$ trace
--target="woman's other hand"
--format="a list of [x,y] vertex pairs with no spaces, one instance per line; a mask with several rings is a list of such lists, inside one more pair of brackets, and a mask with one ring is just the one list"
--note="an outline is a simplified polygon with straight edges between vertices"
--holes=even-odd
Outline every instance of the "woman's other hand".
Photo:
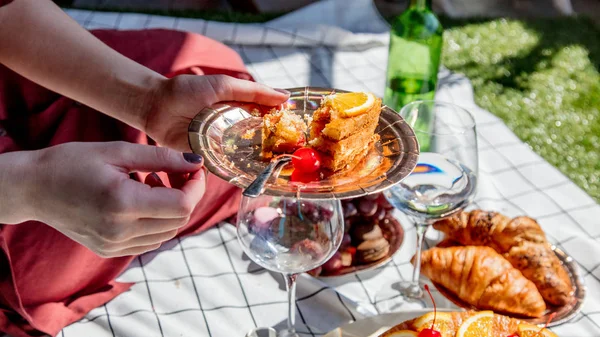
[[258,83],[239,79],[224,75],[207,75],[203,76],[191,75],[181,75],[163,81],[152,94],[151,103],[145,115],[145,126],[143,130],[151,137],[163,146],[171,147],[180,151],[190,151],[187,133],[189,124],[196,114],[206,107],[218,102],[231,101],[254,102],[262,105],[275,106],[284,102],[289,96],[289,92],[279,89],[274,89]]
[[[29,153],[28,173],[21,185],[25,186],[24,209],[19,214],[27,214],[27,219],[13,219],[18,221],[33,220],[44,222],[103,257],[111,257],[140,254],[158,248],[163,242],[175,237],[179,228],[186,225],[193,210],[205,192],[205,175],[201,157],[193,154],[183,155],[179,152],[166,148],[120,142],[102,143],[68,143]],[[160,171],[189,175],[179,188],[164,188],[157,175],[149,174],[145,184],[131,179],[129,173],[134,172],[156,172]],[[0,160],[4,156],[16,156],[17,152],[0,155]]]

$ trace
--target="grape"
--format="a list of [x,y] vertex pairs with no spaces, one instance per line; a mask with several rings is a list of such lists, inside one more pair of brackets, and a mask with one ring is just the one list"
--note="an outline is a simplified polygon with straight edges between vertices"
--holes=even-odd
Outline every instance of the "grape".
[[349,233],[351,228],[352,228],[352,220],[349,219],[345,219],[344,222],[344,231],[345,233]]
[[321,221],[330,221],[333,216],[334,212],[333,205],[329,204],[326,204],[320,208]]
[[381,194],[382,193],[376,193],[374,194],[368,194],[362,197],[365,200],[369,200],[373,201],[378,199]]
[[347,234],[344,234],[340,247],[345,247],[351,244],[352,239],[350,235],[351,234],[345,233]]
[[344,205],[343,204],[343,209],[344,215],[343,213],[344,218],[348,218],[354,216],[358,214],[358,210],[357,210],[355,205],[354,204],[350,202]]
[[323,220],[321,218],[320,215],[319,208],[313,203],[305,201],[304,200],[301,204],[301,208],[300,209],[301,215],[305,217],[310,221],[314,223],[317,223]]
[[338,251],[326,262],[322,265],[322,268],[323,272],[330,273],[336,272],[338,270],[342,267],[341,253]]
[[382,207],[387,210],[393,210],[394,208],[385,197],[383,194],[380,194],[379,198],[377,200],[378,204]]
[[382,221],[384,219],[388,212],[384,209],[380,207],[377,211],[373,216],[374,220],[380,222],[378,221]]
[[279,201],[279,207],[281,208],[283,213],[286,215],[290,215],[297,216],[298,214],[298,205],[296,201],[291,201],[283,199]]
[[364,216],[369,217],[374,215],[377,211],[378,206],[376,205],[378,204],[373,201],[365,199],[362,199],[359,203],[358,208],[359,212]]

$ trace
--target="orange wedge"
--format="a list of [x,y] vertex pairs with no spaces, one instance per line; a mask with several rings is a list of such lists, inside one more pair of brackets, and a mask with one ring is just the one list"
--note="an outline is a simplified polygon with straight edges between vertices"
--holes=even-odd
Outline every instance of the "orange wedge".
[[456,337],[486,337],[491,336],[492,331],[493,327],[493,315],[494,315],[492,311],[482,311],[470,317],[461,324],[457,332]]
[[396,331],[391,334],[386,336],[387,337],[418,337],[418,333],[413,331],[407,330],[398,330],[400,331]]
[[[442,337],[454,337],[454,330],[455,332],[454,322],[451,314],[442,312],[438,312],[435,321],[434,329],[441,333]],[[431,328],[434,317],[434,312],[430,312],[418,318],[414,321],[413,326],[418,332],[422,331],[424,329]]]
[[360,92],[352,92],[350,93],[339,93],[328,96],[325,99],[327,104],[340,113],[342,117],[353,117],[364,113],[371,109],[376,102],[376,99],[374,95],[370,93]]
[[541,328],[535,325],[524,323],[518,325],[517,330],[519,336],[522,337],[558,337],[558,336],[546,328]]

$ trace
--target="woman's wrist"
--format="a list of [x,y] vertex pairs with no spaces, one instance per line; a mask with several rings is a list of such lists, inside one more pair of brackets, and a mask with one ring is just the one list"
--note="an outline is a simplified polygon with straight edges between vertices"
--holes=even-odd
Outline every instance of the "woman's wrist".
[[31,220],[36,220],[35,201],[35,184],[37,180],[36,176],[38,151],[19,151],[0,154],[0,201],[0,224],[15,224]]

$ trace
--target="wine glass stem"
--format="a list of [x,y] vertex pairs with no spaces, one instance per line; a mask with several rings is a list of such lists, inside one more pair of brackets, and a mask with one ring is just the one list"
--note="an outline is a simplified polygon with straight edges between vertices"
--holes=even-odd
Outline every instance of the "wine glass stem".
[[417,243],[414,267],[412,278],[412,287],[419,287],[419,282],[421,266],[421,253],[425,235],[424,235],[428,228],[429,227],[427,223],[420,222],[416,222],[416,229]]
[[287,329],[286,336],[288,335],[293,336],[295,333],[295,318],[296,306],[295,302],[296,296],[296,282],[297,274],[284,274],[286,282],[286,286],[288,298],[288,308]]

